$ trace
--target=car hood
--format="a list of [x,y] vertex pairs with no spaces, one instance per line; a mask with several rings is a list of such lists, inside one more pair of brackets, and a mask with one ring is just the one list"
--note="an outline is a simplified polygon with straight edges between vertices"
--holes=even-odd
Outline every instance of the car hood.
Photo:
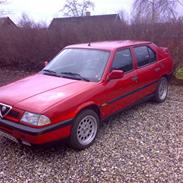
[[27,110],[32,112],[36,112],[40,113],[46,109],[57,103],[62,101],[89,89],[95,83],[89,82],[56,77],[41,74],[37,74],[32,76],[31,76],[0,88],[0,103],[4,103],[20,109]]

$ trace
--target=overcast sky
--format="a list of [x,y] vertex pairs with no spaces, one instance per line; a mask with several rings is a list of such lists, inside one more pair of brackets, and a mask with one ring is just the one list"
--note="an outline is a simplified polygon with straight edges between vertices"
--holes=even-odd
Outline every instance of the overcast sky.
[[[37,22],[39,21],[43,21],[49,23],[54,17],[58,17],[62,16],[61,12],[59,12],[60,8],[61,10],[64,4],[64,0],[7,0],[10,2],[2,7],[10,12],[8,15],[11,18],[15,21],[19,21],[18,20],[24,12],[25,13],[28,14],[31,18]],[[93,15],[100,14],[104,14],[117,13],[121,10],[126,10],[124,11],[128,14],[130,12],[132,3],[133,3],[133,0],[91,0],[93,1],[95,5],[95,9],[92,13]]]

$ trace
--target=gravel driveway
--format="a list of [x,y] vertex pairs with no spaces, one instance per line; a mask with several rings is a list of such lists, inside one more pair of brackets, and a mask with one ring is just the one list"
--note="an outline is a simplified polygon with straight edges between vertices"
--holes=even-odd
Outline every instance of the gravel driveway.
[[[140,182],[174,183],[183,182],[183,86],[170,86],[169,98],[163,104],[157,104],[149,102],[136,106],[131,109],[120,114],[106,124],[102,128],[94,145],[84,151],[77,152],[63,145],[59,145],[49,148],[42,148],[36,149],[16,144],[0,136],[0,182],[28,182],[32,183],[53,182],[68,182],[72,183],[83,182],[98,182],[102,183],[107,182],[127,182],[131,183]],[[9,75],[10,72],[6,72],[0,71],[0,86],[25,75],[28,73],[23,73],[15,72]]]

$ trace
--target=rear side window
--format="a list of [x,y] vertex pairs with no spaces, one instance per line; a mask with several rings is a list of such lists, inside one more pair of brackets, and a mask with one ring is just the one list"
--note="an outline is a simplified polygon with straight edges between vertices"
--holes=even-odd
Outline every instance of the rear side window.
[[115,70],[113,69],[118,70],[124,70],[122,71],[127,72],[133,69],[133,65],[132,58],[131,54],[130,49],[124,49],[126,50],[117,51],[112,65],[112,69]]
[[135,50],[136,55],[137,59],[137,63],[139,67],[143,66],[147,64],[149,64],[155,61],[156,61],[156,55],[154,51],[150,48],[146,46],[142,46],[140,47],[136,47]]
[[148,47],[148,49],[150,60],[148,61],[152,62],[156,61],[156,54],[152,49]]

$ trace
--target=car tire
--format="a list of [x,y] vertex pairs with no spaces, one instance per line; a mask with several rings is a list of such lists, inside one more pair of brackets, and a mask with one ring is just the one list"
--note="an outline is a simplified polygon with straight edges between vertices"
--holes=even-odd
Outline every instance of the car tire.
[[70,146],[75,149],[78,150],[82,150],[88,147],[93,144],[97,135],[99,126],[99,119],[98,115],[92,110],[88,109],[83,111],[77,116],[73,125],[72,131],[70,139]]
[[156,88],[155,96],[154,98],[155,102],[161,103],[165,101],[167,97],[168,93],[168,81],[166,77],[162,77],[159,82],[158,85],[157,90]]

